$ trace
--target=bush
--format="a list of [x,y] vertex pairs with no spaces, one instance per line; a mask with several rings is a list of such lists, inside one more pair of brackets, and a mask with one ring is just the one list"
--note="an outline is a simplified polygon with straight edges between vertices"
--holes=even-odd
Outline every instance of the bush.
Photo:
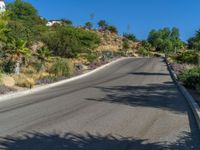
[[62,59],[58,59],[52,66],[50,69],[50,73],[58,77],[69,77],[71,74],[72,76],[72,74],[74,70],[74,65],[70,62],[68,60]]
[[24,75],[25,74],[21,74],[19,75],[15,77],[14,76],[16,83],[16,85],[20,87],[30,88],[34,88],[33,87],[35,84],[35,82],[33,78],[30,78]]
[[82,29],[69,26],[67,27],[62,27],[57,29],[53,31],[49,31],[43,34],[42,38],[43,42],[47,45],[48,48],[52,50],[54,55],[67,58],[72,58],[77,57],[78,54],[87,52],[92,50],[99,46],[100,40],[99,36],[95,33],[90,31],[86,31]]
[[128,39],[129,40],[134,41],[132,42],[137,42],[138,41],[135,35],[133,34],[128,34],[126,33],[122,36]]
[[114,26],[108,26],[107,29],[108,30],[112,33],[118,34],[118,29]]
[[16,62],[9,60],[7,60],[3,62],[2,67],[2,71],[6,73],[14,73]]
[[195,89],[196,87],[196,85],[200,85],[200,67],[195,67],[191,69],[187,69],[185,70],[180,74],[178,75],[178,79],[183,82],[184,85],[189,88]]
[[138,53],[143,56],[148,56],[149,54],[148,49],[147,51],[144,47],[140,47],[138,50]]
[[98,54],[96,53],[89,53],[83,56],[83,57],[89,61],[91,63],[92,63],[98,59]]
[[124,50],[126,50],[130,48],[129,43],[127,40],[124,40],[122,46]]
[[102,51],[101,53],[102,59],[112,59],[114,57],[112,52],[110,51]]
[[188,51],[183,53],[182,53],[177,56],[175,57],[177,58],[175,58],[178,63],[183,63],[194,64],[198,64],[199,55],[198,52],[192,51]]
[[126,51],[122,50],[114,52],[113,53],[114,57],[126,57]]

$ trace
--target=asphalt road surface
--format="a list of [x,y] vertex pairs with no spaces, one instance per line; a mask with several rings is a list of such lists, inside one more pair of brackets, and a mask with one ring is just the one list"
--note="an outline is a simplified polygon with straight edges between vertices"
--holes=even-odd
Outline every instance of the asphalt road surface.
[[185,150],[200,149],[200,134],[191,111],[184,97],[181,95],[172,81],[166,66],[162,59],[157,58],[151,59],[140,58],[138,59],[128,58],[115,63],[110,66],[87,77],[56,87],[27,96],[7,101],[0,102],[0,149],[4,150],[96,150],[152,150],[160,149]]

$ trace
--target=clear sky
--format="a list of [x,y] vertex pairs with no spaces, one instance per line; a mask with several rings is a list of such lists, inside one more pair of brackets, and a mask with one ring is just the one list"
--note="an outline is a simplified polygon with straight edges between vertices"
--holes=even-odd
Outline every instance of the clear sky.
[[[80,25],[90,20],[90,14],[94,13],[95,15],[93,22],[97,22],[98,20],[103,19],[107,20],[109,24],[117,26],[121,34],[128,31],[135,34],[139,39],[145,39],[151,29],[156,29],[166,27],[172,27],[174,26],[179,28],[181,32],[181,38],[184,40],[193,35],[198,28],[200,28],[200,0],[26,0],[34,5],[38,10],[40,15],[48,19],[59,19],[63,18],[70,19],[74,22],[75,25]],[[7,0],[8,3],[13,0]]]

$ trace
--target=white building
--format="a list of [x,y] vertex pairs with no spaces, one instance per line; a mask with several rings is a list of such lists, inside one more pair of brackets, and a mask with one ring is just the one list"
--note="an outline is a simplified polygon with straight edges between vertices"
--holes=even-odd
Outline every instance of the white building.
[[4,12],[6,10],[6,6],[4,0],[0,0],[0,12]]
[[50,26],[50,27],[57,24],[60,25],[62,24],[62,21],[58,20],[51,20],[47,22],[46,26]]

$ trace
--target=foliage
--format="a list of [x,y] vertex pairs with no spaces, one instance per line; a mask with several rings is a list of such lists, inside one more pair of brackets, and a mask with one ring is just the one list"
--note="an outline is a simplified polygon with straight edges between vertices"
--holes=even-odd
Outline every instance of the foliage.
[[39,16],[37,11],[30,3],[22,1],[23,0],[17,0],[12,3],[9,3],[7,7],[7,9],[9,13],[9,15],[8,15],[10,19],[8,22],[8,27],[10,31],[9,33],[9,37],[12,38],[19,40],[24,40],[28,42],[35,41],[39,38],[40,34],[40,31],[41,27],[44,27],[47,21]]
[[112,59],[113,57],[113,52],[109,51],[102,51],[101,53],[102,59]]
[[171,28],[173,29],[167,28],[163,28],[165,29],[156,30],[152,30],[149,34],[148,38],[148,42],[158,51],[162,51],[166,53],[171,52],[175,52],[177,50],[182,48],[184,44],[183,43],[180,38],[179,29],[177,28]]
[[198,31],[197,29],[195,36],[190,38],[188,41],[188,45],[189,49],[199,50],[198,51],[200,50],[200,28]]
[[103,30],[107,30],[106,29],[108,26],[107,22],[105,20],[101,20],[98,22],[98,26]]
[[185,51],[187,52],[183,52],[177,55],[175,58],[178,63],[182,63],[183,65],[183,63],[194,64],[198,64],[199,59],[199,55],[198,52],[194,51]]
[[85,24],[85,28],[89,30],[91,30],[93,26],[92,22],[86,22]]
[[178,75],[178,79],[183,82],[184,85],[189,88],[194,88],[192,89],[196,88],[196,85],[200,85],[200,67],[195,67],[191,69],[187,69],[185,70],[180,74]]
[[99,57],[97,53],[93,52],[89,53],[87,53],[81,57],[87,58],[86,59],[91,63],[98,59],[98,57]]
[[126,50],[130,48],[128,40],[123,40],[123,45],[122,43],[123,50]]
[[142,47],[148,51],[151,51],[152,49],[152,45],[147,41],[143,40],[141,43]]
[[148,56],[149,55],[149,51],[144,47],[141,46],[138,50],[138,53],[143,56]]
[[32,56],[31,55],[31,53],[30,48],[29,50],[26,46],[27,42],[22,40],[17,40],[14,39],[7,45],[6,49],[6,53],[7,53],[9,58],[14,61],[21,61],[20,59],[24,58]]
[[14,73],[15,68],[16,64],[16,62],[11,60],[5,60],[2,65],[1,67],[2,67],[3,72],[7,73],[11,74],[9,73]]
[[50,73],[58,77],[68,77],[73,73],[74,69],[73,63],[72,65],[71,62],[67,60],[59,58],[53,65],[50,70]]
[[100,39],[96,33],[90,31],[86,31],[82,29],[73,27],[65,27],[63,28],[59,28],[53,31],[45,33],[43,36],[43,41],[48,47],[48,48],[52,50],[54,55],[62,57],[71,58],[72,58],[76,57],[78,53],[81,53],[89,51],[97,47],[100,41]]
[[1,13],[0,16],[0,50],[2,54],[2,50],[5,46],[7,41],[7,35],[8,31],[9,31],[7,26],[8,22],[8,14],[6,13]]
[[134,42],[137,42],[138,41],[135,35],[134,34],[130,34],[127,33],[123,34],[123,37],[128,38],[126,39],[130,40]]
[[61,19],[62,25],[65,26],[72,26],[73,24],[73,22],[71,20],[67,19]]
[[38,49],[36,53],[34,54],[37,56],[38,60],[40,60],[41,63],[46,63],[44,62],[49,61],[52,55],[52,53],[48,48],[44,47],[43,47],[39,49]]
[[7,9],[10,13],[10,15],[9,15],[11,20],[22,20],[26,21],[26,24],[33,25],[38,25],[36,24],[43,22],[41,21],[42,19],[38,16],[38,12],[37,11],[30,3],[22,1],[23,0],[16,0],[12,3],[10,3],[7,5]]
[[30,88],[34,88],[32,87],[36,84],[35,83],[34,79],[26,76],[27,75],[21,74],[16,76],[15,77],[16,85],[20,87]]
[[116,27],[111,25],[110,25],[106,27],[106,30],[110,31],[112,33],[118,34],[118,31]]

